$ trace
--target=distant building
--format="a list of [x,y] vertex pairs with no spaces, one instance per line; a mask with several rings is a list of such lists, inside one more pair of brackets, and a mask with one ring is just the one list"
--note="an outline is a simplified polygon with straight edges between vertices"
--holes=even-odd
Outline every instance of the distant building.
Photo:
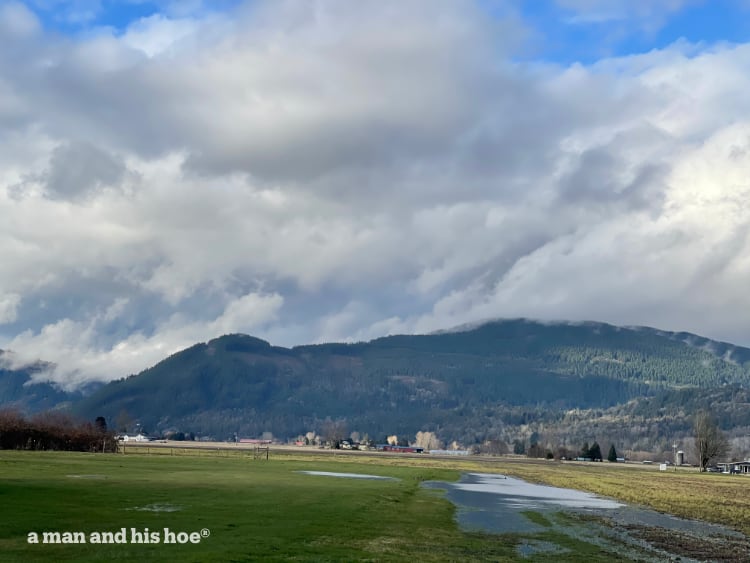
[[124,442],[147,442],[152,440],[144,435],[139,433],[139,434],[133,436],[125,435],[118,436],[117,439]]
[[424,449],[420,447],[404,446],[400,446],[388,444],[381,444],[376,447],[378,451],[390,452],[407,453],[423,453]]
[[722,463],[717,464],[717,467],[721,469],[724,473],[737,474],[750,474],[750,460],[745,460],[745,461]]

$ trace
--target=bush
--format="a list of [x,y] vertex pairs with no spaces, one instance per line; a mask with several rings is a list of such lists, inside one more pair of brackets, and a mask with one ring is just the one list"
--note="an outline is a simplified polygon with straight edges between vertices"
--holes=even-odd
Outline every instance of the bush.
[[104,430],[101,424],[96,425],[90,422],[76,420],[69,415],[58,412],[47,412],[38,414],[28,420],[17,411],[6,410],[0,412],[0,449],[51,450],[98,452],[102,451],[113,452],[117,451],[117,442],[113,432]]

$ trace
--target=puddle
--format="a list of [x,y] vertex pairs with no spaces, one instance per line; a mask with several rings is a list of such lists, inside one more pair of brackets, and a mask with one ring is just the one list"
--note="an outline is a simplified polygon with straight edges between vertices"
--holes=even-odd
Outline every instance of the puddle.
[[126,510],[152,512],[174,512],[182,510],[182,507],[177,505],[168,504],[152,504],[141,507],[136,507],[124,509]]
[[523,511],[554,512],[564,509],[575,509],[580,511],[603,510],[611,510],[623,507],[621,503],[589,493],[555,487],[532,484],[515,478],[492,474],[469,473],[463,475],[459,483],[437,482],[425,482],[424,487],[445,489],[447,498],[458,507],[457,520],[461,528],[499,533],[513,532],[520,533],[543,531],[545,527],[523,515]]
[[515,507],[525,509],[535,509],[553,506],[572,508],[597,508],[610,509],[622,507],[622,503],[586,492],[543,485],[529,483],[519,479],[501,475],[469,473],[470,481],[455,484],[456,489],[464,491],[495,494],[507,499],[507,503]]
[[398,479],[391,477],[374,475],[353,473],[344,473],[321,471],[311,471],[304,470],[296,472],[311,475],[356,479],[377,480],[397,481]]
[[[689,520],[620,502],[581,491],[529,483],[519,479],[496,474],[464,473],[458,483],[432,481],[423,483],[424,487],[444,490],[446,497],[457,507],[456,520],[461,528],[468,531],[520,534],[523,539],[516,547],[520,557],[553,556],[564,551],[553,543],[540,541],[544,537],[536,535],[548,531],[558,533],[599,546],[614,553],[644,561],[663,561],[676,555],[684,561],[702,561],[708,559],[719,561],[735,561],[721,557],[722,553],[747,553],[750,542],[740,533],[719,525],[696,520]],[[675,541],[663,541],[671,536]],[[572,517],[565,518],[564,513]]]

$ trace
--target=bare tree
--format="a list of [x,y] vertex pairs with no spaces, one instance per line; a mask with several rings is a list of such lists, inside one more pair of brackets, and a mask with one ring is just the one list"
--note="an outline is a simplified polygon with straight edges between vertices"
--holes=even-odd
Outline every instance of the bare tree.
[[322,424],[322,436],[333,448],[338,449],[340,442],[344,440],[347,434],[347,423],[345,419],[332,420],[329,416]]
[[438,449],[442,449],[442,443],[433,432],[426,432],[419,431],[416,435],[415,445],[418,447],[421,447],[426,450]]
[[483,453],[487,453],[491,455],[503,455],[508,453],[509,451],[508,445],[503,441],[499,439],[489,439],[482,445],[481,450]]
[[24,418],[18,411],[0,411],[0,449],[55,450],[80,451],[116,451],[117,447],[113,432],[103,432],[92,423],[78,420],[66,414],[58,412],[48,412],[38,413],[29,419]]
[[695,447],[701,472],[705,471],[709,463],[713,460],[728,453],[729,445],[727,438],[719,428],[713,417],[707,411],[701,411],[696,416],[694,424],[695,442]]

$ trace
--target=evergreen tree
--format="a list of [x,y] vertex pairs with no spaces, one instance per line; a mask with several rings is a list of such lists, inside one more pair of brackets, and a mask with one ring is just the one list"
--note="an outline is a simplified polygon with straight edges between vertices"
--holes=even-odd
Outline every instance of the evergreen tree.
[[590,450],[588,442],[585,442],[581,450],[580,456],[584,458],[591,457],[590,454]]
[[102,416],[98,416],[95,420],[95,426],[99,432],[105,433],[107,432],[107,428],[106,419]]
[[609,452],[607,458],[609,462],[616,462],[617,460],[617,455],[614,444],[612,444],[609,450]]
[[595,441],[591,447],[589,451],[588,457],[595,461],[602,461],[602,455],[601,450],[599,444]]

